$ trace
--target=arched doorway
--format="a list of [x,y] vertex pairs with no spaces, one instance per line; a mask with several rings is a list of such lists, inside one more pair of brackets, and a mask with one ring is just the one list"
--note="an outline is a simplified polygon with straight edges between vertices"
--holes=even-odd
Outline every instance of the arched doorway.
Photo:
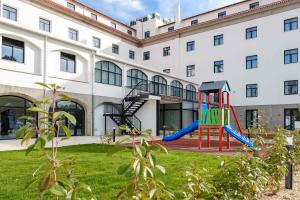
[[[75,102],[71,101],[66,101],[62,100],[56,102],[56,111],[63,111],[67,112],[71,114],[75,117],[77,122],[76,125],[71,124],[68,119],[65,119],[65,125],[71,130],[72,136],[84,136],[85,134],[85,111],[83,107],[79,104]],[[63,130],[62,129],[60,133],[62,137],[64,135]]]
[[27,111],[28,108],[32,107],[32,102],[24,98],[16,96],[7,95],[5,96],[0,96],[0,139],[15,139],[15,132],[22,126],[29,122],[19,118],[26,115],[27,116],[33,116],[37,117],[38,116],[34,113]]

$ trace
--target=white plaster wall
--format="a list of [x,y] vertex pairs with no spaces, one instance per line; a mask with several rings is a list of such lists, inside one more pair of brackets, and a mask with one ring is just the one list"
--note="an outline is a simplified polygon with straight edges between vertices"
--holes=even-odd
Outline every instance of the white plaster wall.
[[152,131],[152,135],[155,136],[156,134],[156,123],[157,119],[156,114],[156,100],[148,100],[141,108],[136,114],[137,117],[141,120],[142,124],[142,130],[151,129]]

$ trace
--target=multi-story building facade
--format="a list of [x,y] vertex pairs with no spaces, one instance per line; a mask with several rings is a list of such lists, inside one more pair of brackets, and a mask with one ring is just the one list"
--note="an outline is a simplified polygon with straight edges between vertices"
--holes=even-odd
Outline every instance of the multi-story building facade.
[[27,122],[18,119],[35,100],[48,94],[47,90],[41,90],[34,82],[56,83],[65,87],[65,92],[73,97],[73,102],[57,101],[58,108],[73,113],[77,118],[78,124],[71,128],[74,135],[100,135],[110,131],[121,123],[126,123],[141,129],[151,129],[157,136],[163,128],[175,129],[183,127],[196,118],[196,89],[202,81],[227,80],[233,92],[232,104],[236,106],[243,127],[248,128],[257,117],[257,110],[262,108],[270,117],[270,122],[275,125],[281,125],[292,129],[293,120],[300,105],[300,99],[298,93],[298,83],[300,68],[298,61],[298,50],[300,43],[298,24],[300,9],[300,0],[247,0],[184,19],[180,19],[180,7],[176,7],[176,16],[174,21],[161,19],[157,13],[132,21],[128,26],[73,0],[1,0],[0,35],[1,39],[0,80],[0,139],[14,138],[14,129]]

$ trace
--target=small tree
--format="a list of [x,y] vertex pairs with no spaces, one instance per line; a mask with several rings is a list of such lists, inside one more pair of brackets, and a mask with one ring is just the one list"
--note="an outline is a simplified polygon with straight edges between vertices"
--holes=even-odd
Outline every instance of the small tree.
[[[74,126],[76,123],[76,118],[70,114],[64,111],[56,111],[56,102],[58,97],[65,100],[72,100],[69,96],[63,94],[59,94],[59,90],[63,88],[55,84],[36,83],[39,85],[51,91],[51,96],[42,99],[38,101],[33,102],[33,106],[27,110],[35,113],[39,116],[38,121],[36,118],[29,116],[23,116],[22,119],[26,120],[27,124],[21,127],[16,133],[16,139],[22,138],[21,144],[28,144],[34,135],[38,136],[38,137],[33,144],[29,145],[26,151],[26,156],[34,150],[39,150],[45,158],[45,162],[38,167],[33,174],[33,178],[26,187],[26,189],[38,182],[38,190],[43,198],[45,194],[52,196],[55,199],[62,197],[66,199],[79,199],[78,191],[83,190],[89,194],[93,193],[90,186],[80,182],[76,179],[72,177],[72,174],[75,163],[75,158],[71,157],[63,159],[58,159],[58,149],[59,143],[63,140],[69,139],[71,136],[71,132],[68,127],[64,123],[65,119],[68,119]],[[65,137],[59,137],[61,130],[65,135]],[[45,148],[47,143],[50,143],[50,150]],[[40,170],[46,166],[46,170],[42,172]],[[45,110],[50,107],[50,112]],[[65,175],[60,175],[59,171],[60,171]]]

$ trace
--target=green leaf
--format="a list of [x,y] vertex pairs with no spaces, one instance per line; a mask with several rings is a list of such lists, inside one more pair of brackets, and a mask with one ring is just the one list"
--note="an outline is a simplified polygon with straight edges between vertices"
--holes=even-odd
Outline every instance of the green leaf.
[[67,191],[63,186],[59,185],[54,185],[54,186],[50,188],[50,192],[55,195],[60,196],[67,196]]
[[42,108],[38,107],[33,107],[26,109],[31,112],[38,112],[45,113],[45,112]]
[[25,156],[29,155],[29,153],[33,151],[35,147],[36,143],[35,143],[31,145],[26,149],[25,155],[27,155]]
[[155,187],[154,189],[152,189],[149,193],[150,199],[154,199],[153,198],[157,190]]
[[144,157],[143,156],[141,149],[139,145],[135,145],[136,152],[137,152],[140,157]]
[[62,115],[63,115],[74,125],[76,125],[76,118],[72,115],[64,111],[61,111]]
[[20,127],[16,132],[16,139],[18,139],[23,136],[26,132],[26,131],[29,127],[29,125],[27,125]]
[[160,165],[156,165],[156,168],[160,170],[158,171],[161,171],[161,173],[166,174],[166,171],[164,167]]
[[42,192],[46,191],[49,187],[50,186],[51,178],[50,171],[46,171],[41,178],[39,184],[39,191]]
[[130,167],[130,165],[128,164],[124,164],[120,166],[119,167],[117,171],[118,174],[120,175],[125,173]]
[[84,183],[80,183],[80,188],[81,188],[89,192],[90,193],[92,193],[92,190],[90,186]]
[[69,139],[70,138],[72,134],[70,130],[67,126],[63,125],[62,126],[62,127],[66,135],[66,138]]
[[47,84],[40,82],[36,82],[35,84],[39,85],[45,88],[47,88],[51,90],[51,89]]
[[25,136],[23,138],[21,142],[21,145],[25,144],[23,143],[27,144],[31,139],[33,135],[33,130],[31,128],[27,129],[26,133],[27,132]]
[[64,94],[60,94],[57,96],[59,96],[64,100],[70,101],[73,99],[69,96]]
[[25,185],[24,190],[28,190],[34,183],[38,181],[38,179],[36,178],[32,180]]

